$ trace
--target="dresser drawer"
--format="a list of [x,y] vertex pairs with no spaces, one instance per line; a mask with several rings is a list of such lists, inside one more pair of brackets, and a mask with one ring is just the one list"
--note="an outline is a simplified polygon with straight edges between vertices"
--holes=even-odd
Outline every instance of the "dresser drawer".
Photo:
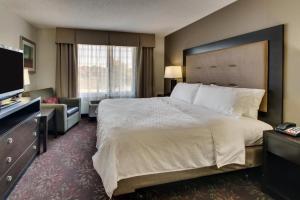
[[37,122],[36,115],[33,115],[25,121],[11,130],[6,135],[1,138],[0,143],[0,176],[8,170],[11,166],[19,157],[32,142],[38,137],[37,132]]
[[14,184],[15,184],[19,177],[23,172],[23,170],[26,170],[25,166],[30,163],[32,159],[36,156],[37,152],[37,146],[38,140],[36,139],[26,150],[12,166],[1,178],[0,176],[0,196],[2,199],[6,195],[5,193],[9,191]]

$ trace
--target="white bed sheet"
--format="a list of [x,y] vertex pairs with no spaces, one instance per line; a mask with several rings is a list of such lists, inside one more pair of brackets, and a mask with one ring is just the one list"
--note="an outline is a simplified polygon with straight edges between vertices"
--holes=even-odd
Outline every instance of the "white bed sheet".
[[216,165],[219,167],[230,164],[245,164],[245,146],[256,144],[261,141],[263,130],[272,129],[271,126],[261,121],[243,117],[239,118],[232,116],[227,116],[207,109],[200,106],[187,103],[167,97],[162,97],[158,98],[130,99],[111,99],[102,101],[98,108],[97,146],[98,150],[93,157],[93,161],[94,167],[102,179],[104,187],[108,196],[112,196],[113,192],[117,187],[117,182],[122,179],[143,175],[176,171],[198,168]]

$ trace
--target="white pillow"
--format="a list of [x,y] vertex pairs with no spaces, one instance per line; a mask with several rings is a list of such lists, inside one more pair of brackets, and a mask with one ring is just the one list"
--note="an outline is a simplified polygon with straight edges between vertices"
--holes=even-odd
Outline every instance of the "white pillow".
[[188,103],[193,103],[194,99],[195,96],[198,89],[200,85],[201,84],[197,84],[181,83],[177,83],[170,96],[172,98],[178,99],[184,101]]
[[217,87],[206,85],[201,85],[198,90],[197,92],[193,103],[197,105],[201,105],[202,106],[213,110],[224,114],[230,115],[234,114],[234,105],[236,101],[237,96],[237,92],[232,89],[233,88],[227,87]]
[[238,113],[243,116],[248,117],[255,119],[257,119],[258,115],[258,111],[263,97],[265,93],[265,90],[261,89],[257,89],[239,88],[232,88],[237,91],[238,95],[238,99],[235,105],[235,107],[234,109],[236,113]]
[[[231,88],[232,90],[236,92],[236,97],[235,102],[233,106],[233,114],[248,117],[255,119],[257,119],[258,113],[259,108],[263,97],[265,92],[265,90],[261,89],[239,88]],[[213,87],[226,88],[230,88],[228,87],[212,85]]]

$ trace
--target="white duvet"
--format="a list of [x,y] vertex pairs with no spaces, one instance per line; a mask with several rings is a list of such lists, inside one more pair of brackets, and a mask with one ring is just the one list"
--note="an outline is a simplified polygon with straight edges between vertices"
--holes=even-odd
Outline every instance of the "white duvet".
[[220,114],[196,105],[189,104],[166,97],[161,98],[129,99],[111,99],[102,101],[98,108],[97,151],[93,158],[94,167],[102,179],[107,194],[110,198],[115,190],[119,180],[136,176],[166,172],[177,171],[198,168],[216,165],[219,167],[229,164],[245,164],[245,147],[261,141],[263,129],[264,130],[273,128],[265,123],[260,121],[248,118],[239,118]]

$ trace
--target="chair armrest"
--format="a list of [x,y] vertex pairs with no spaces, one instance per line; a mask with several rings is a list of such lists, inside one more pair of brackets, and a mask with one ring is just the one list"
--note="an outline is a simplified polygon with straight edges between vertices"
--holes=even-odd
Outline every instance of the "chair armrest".
[[56,110],[56,112],[67,113],[67,105],[63,104],[43,104],[42,102],[41,107],[42,108],[52,108]]
[[79,113],[81,110],[81,99],[79,98],[59,98],[60,105],[61,104],[65,104],[70,107],[78,107],[79,109]]

